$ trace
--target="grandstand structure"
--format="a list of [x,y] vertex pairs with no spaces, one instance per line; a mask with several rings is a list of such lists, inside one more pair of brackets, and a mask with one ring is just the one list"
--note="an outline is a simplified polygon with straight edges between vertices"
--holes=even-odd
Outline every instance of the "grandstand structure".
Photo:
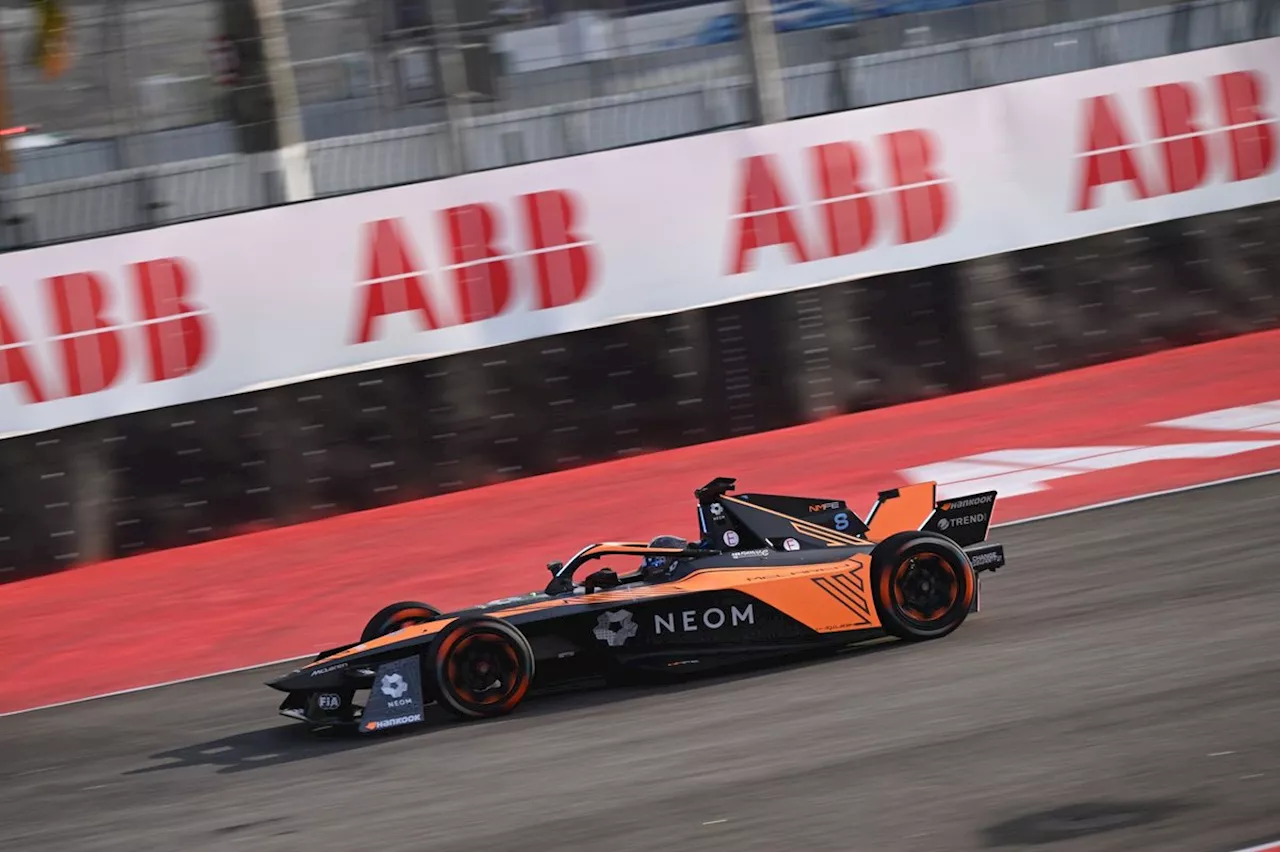
[[[74,63],[65,77],[49,82],[22,64],[24,29],[31,25],[25,6],[0,7],[12,123],[33,131],[8,137],[16,170],[0,177],[0,250],[14,250],[136,230],[291,201],[348,193],[750,125],[763,120],[758,106],[762,80],[780,82],[786,119],[918,98],[1280,35],[1280,1],[1260,0],[773,0],[720,0],[713,2],[594,0],[540,5],[444,0],[264,0],[284,28],[273,83],[289,87],[279,118],[306,144],[289,147],[306,180],[281,190],[257,153],[247,150],[235,117],[242,56],[262,51],[226,38],[224,0],[82,0],[68,4],[76,34]],[[777,63],[763,63],[744,22],[748,13],[772,17]]]

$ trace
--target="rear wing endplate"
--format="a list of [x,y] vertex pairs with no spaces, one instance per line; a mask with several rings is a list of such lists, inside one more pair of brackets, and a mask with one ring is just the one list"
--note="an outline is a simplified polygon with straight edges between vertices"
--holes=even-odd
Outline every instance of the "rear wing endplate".
[[881,541],[897,532],[919,530],[943,534],[964,548],[986,541],[991,522],[992,512],[997,495],[995,490],[950,498],[940,501],[936,500],[936,481],[909,485],[880,493],[868,517],[869,539]]

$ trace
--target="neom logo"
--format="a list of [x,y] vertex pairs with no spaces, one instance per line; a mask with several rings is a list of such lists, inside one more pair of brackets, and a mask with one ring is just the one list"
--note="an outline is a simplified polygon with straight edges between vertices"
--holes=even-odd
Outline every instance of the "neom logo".
[[731,605],[728,616],[721,608],[710,608],[700,614],[693,610],[682,611],[677,622],[677,613],[669,613],[665,615],[655,614],[654,619],[654,632],[659,635],[665,632],[694,632],[700,630],[699,623],[703,627],[713,630],[719,629],[728,623],[732,626],[743,624],[754,624],[754,613],[753,604],[748,604],[743,610]]

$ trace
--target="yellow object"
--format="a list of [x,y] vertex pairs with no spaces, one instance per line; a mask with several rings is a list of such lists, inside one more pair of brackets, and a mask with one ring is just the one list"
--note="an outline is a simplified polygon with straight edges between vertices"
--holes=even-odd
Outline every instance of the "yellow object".
[[31,57],[32,63],[42,71],[46,78],[56,78],[62,75],[70,65],[69,36],[68,19],[61,0],[32,0],[38,15],[37,31]]

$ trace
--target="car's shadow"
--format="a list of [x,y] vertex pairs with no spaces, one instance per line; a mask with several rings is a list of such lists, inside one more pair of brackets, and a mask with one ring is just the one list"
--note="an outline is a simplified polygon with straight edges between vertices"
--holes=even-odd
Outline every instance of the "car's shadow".
[[[150,755],[150,759],[159,763],[125,771],[125,776],[142,775],[183,768],[216,767],[218,773],[235,773],[282,765],[393,741],[426,736],[461,725],[478,728],[493,722],[487,721],[462,722],[437,707],[427,707],[425,723],[374,735],[332,731],[313,732],[298,722],[282,722],[254,730]],[[512,718],[536,719],[571,710],[605,706],[656,694],[674,694],[714,688],[725,684],[772,676],[782,670],[799,670],[832,665],[865,655],[888,653],[911,646],[895,640],[884,640],[835,652],[827,652],[796,659],[763,663],[747,663],[717,671],[659,680],[651,678],[624,685],[582,689],[531,696]]]

